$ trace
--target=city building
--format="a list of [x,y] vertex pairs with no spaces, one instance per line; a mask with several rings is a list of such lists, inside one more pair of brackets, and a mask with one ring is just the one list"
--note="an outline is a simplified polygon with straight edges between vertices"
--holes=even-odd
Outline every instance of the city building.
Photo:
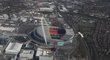
[[7,14],[3,14],[1,15],[0,16],[0,20],[5,20],[9,19],[9,16]]
[[59,11],[64,12],[68,12],[68,9],[63,5],[62,5],[58,7]]
[[7,31],[12,32],[16,29],[13,27],[6,27],[0,26],[0,30],[3,31]]
[[55,10],[53,8],[49,8],[43,7],[45,8],[39,8],[39,11],[42,12],[53,12]]
[[42,51],[44,50],[40,48],[37,48],[36,57],[38,57],[42,55],[46,55],[46,51]]
[[53,60],[53,56],[41,56],[40,55],[39,60]]
[[39,60],[53,60],[53,56],[51,55],[52,51],[49,49],[47,49],[37,48],[36,57],[38,57]]
[[12,42],[10,42],[6,49],[5,48],[5,53],[8,54],[18,54],[20,51],[23,44],[21,43],[14,42],[16,43]]
[[24,59],[28,60],[32,60],[34,57],[34,52],[35,54],[34,50],[30,50],[22,49],[19,55],[19,56],[18,60]]

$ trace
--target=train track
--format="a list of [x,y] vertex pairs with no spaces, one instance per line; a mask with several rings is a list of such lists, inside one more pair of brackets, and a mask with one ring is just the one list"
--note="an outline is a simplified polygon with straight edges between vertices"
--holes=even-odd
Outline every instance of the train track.
[[109,60],[110,58],[108,58],[110,53],[109,51],[110,49],[109,44],[110,46],[109,36],[110,38],[110,28],[109,30],[110,26],[110,21],[98,21],[98,23],[95,30],[93,37],[93,39],[95,43],[96,48],[98,52],[98,57],[99,55],[100,60]]
[[[65,17],[69,17],[68,18],[65,18],[65,22],[66,20],[67,24],[71,26],[76,33],[79,32],[77,30],[78,24],[77,24],[75,20],[74,22],[75,19],[73,19],[74,15],[78,16],[79,18],[75,18],[78,19],[79,19],[81,17],[92,19],[95,19],[96,21],[96,27],[93,33],[92,32],[93,36],[92,34],[93,37],[85,41],[86,43],[84,44],[87,44],[88,48],[87,49],[89,50],[91,59],[89,60],[109,60],[110,58],[109,59],[110,53],[110,46],[109,48],[110,43],[109,38],[110,40],[110,28],[109,30],[110,26],[110,22],[109,19],[101,18],[99,18],[91,16],[90,16],[79,14],[74,13],[76,14],[70,14],[71,15],[63,13],[62,15]],[[87,36],[86,38],[88,38]]]

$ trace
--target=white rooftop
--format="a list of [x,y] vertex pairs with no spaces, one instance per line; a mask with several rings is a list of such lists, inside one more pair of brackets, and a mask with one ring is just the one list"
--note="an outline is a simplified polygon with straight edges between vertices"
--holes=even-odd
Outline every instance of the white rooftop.
[[53,57],[51,56],[41,56],[40,55],[39,60],[53,60]]
[[9,44],[6,49],[7,50],[5,50],[7,54],[18,54],[20,51],[23,44],[19,43],[11,43],[13,42],[9,43]]
[[73,29],[66,29],[66,34],[69,35],[74,35],[74,33]]
[[2,14],[1,16],[0,14],[0,19],[5,19],[5,20],[9,18],[10,17],[6,14]]
[[18,60],[27,60],[27,58],[18,58]]
[[7,31],[11,31],[11,32],[15,30],[15,28],[13,27],[6,27],[0,26],[0,30]]
[[46,51],[42,50],[44,49],[38,48],[37,51],[36,56],[47,55]]
[[47,8],[43,7],[45,8],[39,8],[39,11],[43,11],[44,13],[44,11],[49,12],[53,12],[55,10],[52,8]]
[[34,50],[22,50],[20,54],[20,58],[22,58],[33,59],[34,54]]

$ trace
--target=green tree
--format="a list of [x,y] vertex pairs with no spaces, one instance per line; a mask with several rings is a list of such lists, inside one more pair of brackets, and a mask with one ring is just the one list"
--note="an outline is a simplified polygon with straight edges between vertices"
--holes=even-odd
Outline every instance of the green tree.
[[15,40],[19,42],[25,42],[29,39],[26,35],[25,37],[23,36],[17,36],[13,38],[15,39]]

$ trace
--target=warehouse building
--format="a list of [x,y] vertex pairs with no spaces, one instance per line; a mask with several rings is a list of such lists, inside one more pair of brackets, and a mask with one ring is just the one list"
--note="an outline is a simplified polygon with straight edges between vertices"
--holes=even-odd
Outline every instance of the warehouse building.
[[19,43],[16,43],[10,42],[6,49],[5,48],[5,53],[8,54],[18,54],[20,51],[23,44]]

